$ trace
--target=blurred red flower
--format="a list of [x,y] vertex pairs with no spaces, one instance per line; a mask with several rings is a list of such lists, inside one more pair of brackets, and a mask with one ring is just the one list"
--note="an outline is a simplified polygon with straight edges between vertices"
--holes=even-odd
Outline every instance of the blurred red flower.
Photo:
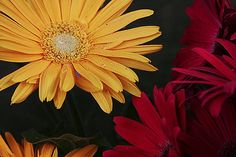
[[[184,84],[197,84],[197,86],[189,87],[192,92],[194,87],[197,89],[193,95],[198,94],[200,99],[202,100],[201,105],[203,106],[207,106],[210,112],[214,116],[218,116],[225,101],[235,95],[236,83],[236,45],[234,44],[236,39],[236,10],[231,3],[230,0],[195,0],[195,3],[186,10],[191,20],[189,27],[186,30],[181,42],[185,47],[180,50],[174,63],[177,68],[173,68],[173,72],[175,81],[172,82],[178,83],[178,89],[185,87]],[[189,93],[189,89],[186,89],[187,93]]]
[[[231,3],[227,0],[195,0],[194,4],[190,7],[188,7],[186,11],[190,19],[190,24],[186,29],[181,41],[182,46],[183,46],[177,54],[176,58],[174,61],[174,66],[188,69],[188,68],[200,66],[204,64],[204,60],[191,50],[197,46],[198,47],[206,49],[210,53],[216,52],[216,44],[215,39],[219,37],[224,39],[226,36],[224,33],[223,22],[225,10],[226,10],[232,7]],[[184,77],[180,74],[174,73],[174,78]]]
[[192,105],[194,113],[194,119],[188,123],[188,127],[187,132],[181,132],[179,135],[180,142],[183,143],[184,150],[189,156],[194,157],[235,157],[236,151],[236,105],[232,104],[225,105],[222,109],[222,111],[218,117],[213,117],[208,111],[201,107],[197,104],[198,105]]
[[185,98],[185,91],[181,90],[174,94],[172,86],[169,84],[163,89],[154,88],[154,97],[155,107],[154,107],[145,93],[142,93],[141,98],[135,97],[133,99],[133,103],[136,109],[141,120],[141,123],[124,117],[115,117],[114,121],[116,125],[115,128],[116,132],[123,138],[132,145],[127,146],[125,145],[118,145],[112,150],[105,151],[103,154],[104,157],[155,157],[160,156],[177,157],[181,157],[181,152],[177,142],[177,137],[181,130],[185,130],[186,124],[185,115],[186,113],[184,104]]
[[235,95],[236,87],[236,45],[231,42],[226,40],[218,39],[217,41],[228,51],[228,55],[219,56],[209,53],[208,51],[201,48],[195,48],[192,50],[202,58],[206,60],[208,64],[204,66],[194,67],[190,69],[178,68],[174,68],[173,70],[196,79],[184,80],[172,81],[175,83],[201,84],[205,84],[211,87],[200,91],[199,97],[203,100],[201,104],[208,107],[212,115],[217,116],[220,112],[222,106],[227,99]]

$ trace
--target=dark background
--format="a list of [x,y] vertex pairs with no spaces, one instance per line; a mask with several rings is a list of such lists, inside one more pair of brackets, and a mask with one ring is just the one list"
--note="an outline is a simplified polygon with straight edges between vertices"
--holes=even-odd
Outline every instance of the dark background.
[[[21,133],[33,128],[42,134],[49,136],[57,136],[66,133],[71,133],[80,136],[93,136],[98,133],[101,133],[108,141],[112,146],[120,142],[113,129],[112,117],[116,115],[124,115],[130,117],[135,118],[135,112],[130,101],[130,95],[126,94],[126,104],[119,104],[114,99],[114,111],[109,115],[103,113],[91,96],[87,93],[76,88],[69,92],[63,108],[60,110],[55,110],[52,103],[40,103],[37,92],[30,96],[24,103],[10,106],[10,100],[15,88],[15,86],[0,92],[0,132],[9,131],[13,133],[17,138],[21,138]],[[137,71],[140,78],[138,85],[142,91],[146,91],[151,97],[154,84],[160,87],[164,85],[170,78],[170,74],[173,60],[179,48],[179,41],[188,22],[188,18],[184,11],[186,7],[192,4],[192,0],[135,0],[128,11],[139,9],[147,8],[155,10],[155,14],[153,16],[143,19],[131,24],[128,28],[143,25],[159,25],[163,34],[164,35],[151,43],[163,44],[164,48],[162,51],[148,56],[152,61],[152,64],[159,67],[160,71],[154,73]],[[21,64],[0,62],[1,69],[0,74],[1,78],[9,73],[22,66]]]

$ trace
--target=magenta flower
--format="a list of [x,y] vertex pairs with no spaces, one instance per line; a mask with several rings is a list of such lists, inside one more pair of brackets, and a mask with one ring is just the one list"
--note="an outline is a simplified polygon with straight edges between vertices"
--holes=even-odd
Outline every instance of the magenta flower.
[[228,55],[218,56],[212,54],[205,50],[201,48],[195,48],[192,50],[202,58],[206,60],[209,65],[202,66],[196,67],[189,69],[179,68],[175,68],[172,70],[183,74],[194,78],[190,80],[183,80],[173,81],[174,83],[201,84],[209,85],[210,87],[205,90],[201,90],[199,96],[202,101],[202,106],[206,106],[209,108],[211,115],[217,116],[220,112],[222,106],[227,99],[235,95],[236,87],[236,45],[232,42],[225,40],[220,39],[216,40],[228,51]]
[[183,142],[184,150],[189,156],[194,157],[235,157],[236,151],[236,108],[235,104],[229,104],[223,107],[222,111],[218,117],[212,117],[210,113],[206,110],[198,105],[191,105],[194,106],[193,110],[195,114],[193,121],[189,121],[187,132],[180,133],[179,138]]
[[112,150],[105,151],[103,154],[104,157],[155,157],[160,156],[177,157],[181,157],[180,149],[176,140],[181,130],[185,130],[185,108],[184,104],[185,98],[185,92],[182,90],[174,94],[170,84],[164,89],[160,89],[154,88],[154,96],[155,108],[151,103],[146,94],[142,93],[141,98],[135,97],[133,99],[133,103],[136,109],[141,120],[141,123],[124,117],[115,117],[114,119],[115,125],[116,123],[115,129],[118,134],[128,142],[132,145],[127,146],[125,145],[118,145]]
[[[188,68],[200,66],[204,64],[204,60],[202,58],[192,51],[193,48],[198,47],[206,49],[210,54],[216,51],[216,44],[215,40],[218,36],[224,38],[225,36],[223,32],[223,22],[225,10],[232,7],[229,0],[195,0],[194,4],[186,10],[187,13],[190,19],[190,23],[185,32],[182,38],[181,43],[183,47],[177,54],[176,58],[174,62],[174,66],[188,69]],[[181,74],[174,74],[175,78],[181,77]]]

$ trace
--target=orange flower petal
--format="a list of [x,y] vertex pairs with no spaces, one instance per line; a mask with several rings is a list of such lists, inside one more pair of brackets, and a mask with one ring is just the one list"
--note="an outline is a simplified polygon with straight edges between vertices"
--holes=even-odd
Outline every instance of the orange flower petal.
[[12,81],[16,82],[20,82],[24,81],[33,76],[37,75],[41,73],[49,66],[50,62],[51,61],[44,60],[40,60],[38,61],[32,62],[17,70],[15,75],[13,76]]
[[53,100],[54,100],[55,107],[58,109],[60,109],[62,106],[65,100],[67,93],[67,92],[62,91],[59,89],[58,88],[55,96]]
[[42,59],[43,56],[41,55],[30,55],[22,53],[16,52],[11,52],[7,51],[9,52],[0,52],[0,60],[4,61],[13,62],[30,62],[35,61],[41,59]]
[[92,84],[90,84],[92,83],[83,77],[81,76],[79,77],[75,77],[75,82],[78,87],[88,92],[97,92],[102,90],[98,88]]
[[67,64],[64,64],[61,70],[60,75],[60,81],[59,86],[60,84],[60,89],[65,92],[67,92],[71,90],[74,86],[75,82],[74,78],[74,74],[73,70],[71,66]]
[[97,151],[98,147],[95,145],[88,145],[88,146],[81,148],[76,149],[66,155],[65,157],[93,157]]
[[104,112],[109,114],[112,110],[113,107],[111,95],[110,95],[109,91],[105,90],[98,92],[92,92],[91,94],[97,102],[98,103],[100,107]]
[[46,99],[48,100],[46,101],[51,101],[54,97],[56,93],[59,83],[59,76],[61,68],[61,64],[56,63],[52,62],[47,69],[41,74],[39,82],[39,97],[42,102]]
[[6,132],[5,135],[6,139],[11,150],[14,155],[18,157],[24,157],[23,154],[22,149],[19,144],[18,144],[14,138],[10,133]]
[[23,82],[19,84],[14,93],[11,99],[11,104],[20,103],[27,99],[28,96],[35,91],[38,87],[38,85],[25,83],[26,82]]

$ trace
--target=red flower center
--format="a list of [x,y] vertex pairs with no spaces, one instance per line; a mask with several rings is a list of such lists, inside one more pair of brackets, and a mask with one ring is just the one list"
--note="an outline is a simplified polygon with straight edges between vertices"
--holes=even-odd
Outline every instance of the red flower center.
[[219,155],[219,157],[236,157],[236,140],[230,140],[230,141],[224,144],[220,150]]
[[169,151],[172,147],[172,144],[169,142],[165,143],[167,144],[162,148],[161,154],[156,157],[168,157],[169,155]]

